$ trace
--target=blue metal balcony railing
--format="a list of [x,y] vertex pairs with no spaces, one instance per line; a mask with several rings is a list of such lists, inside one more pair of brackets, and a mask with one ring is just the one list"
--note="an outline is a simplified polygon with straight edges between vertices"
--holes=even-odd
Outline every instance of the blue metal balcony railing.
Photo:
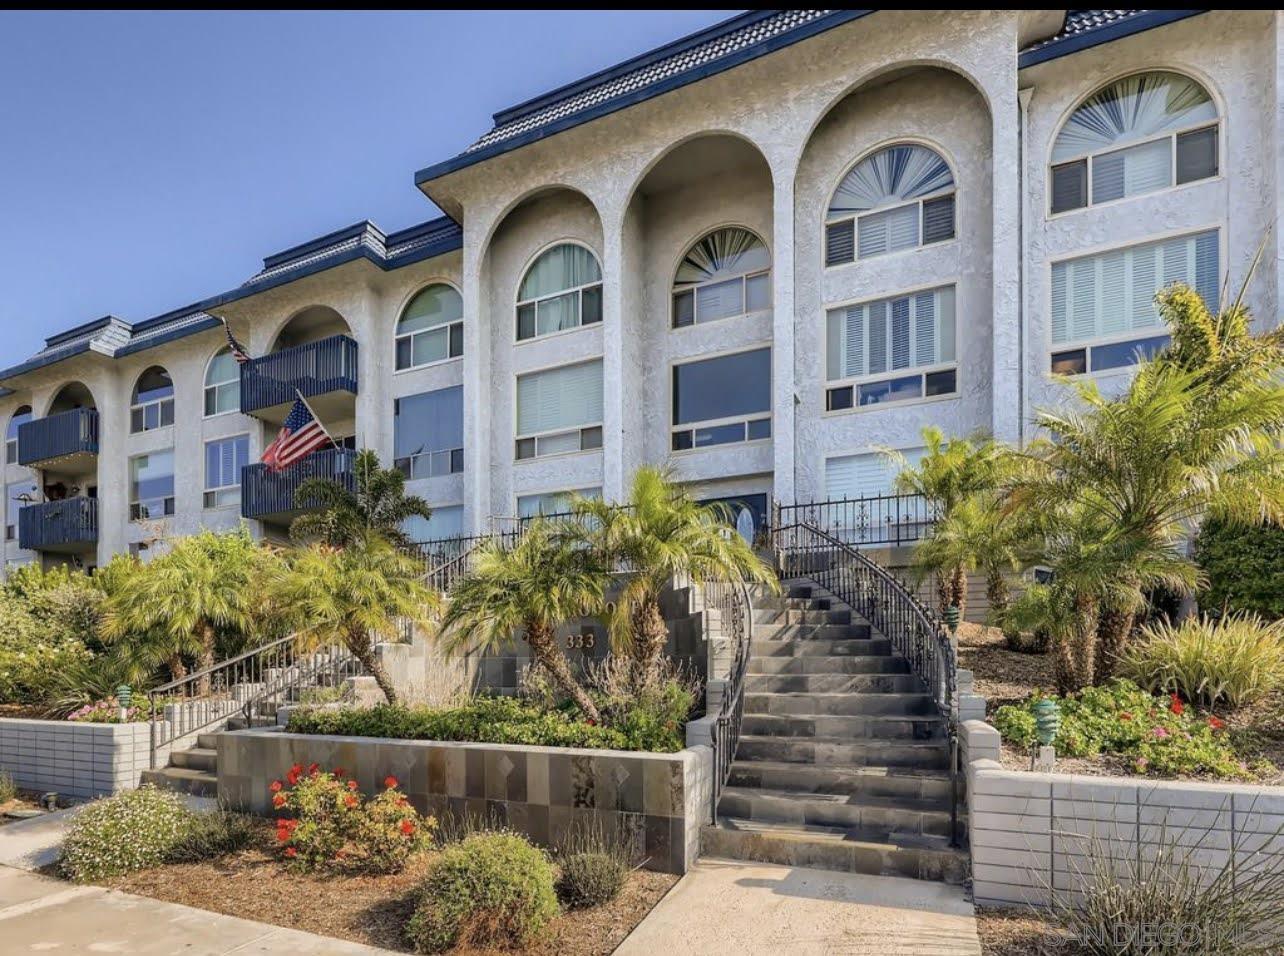
[[98,537],[98,502],[95,498],[75,497],[24,506],[19,512],[19,545],[22,549],[41,550],[76,550],[80,546],[96,544]]
[[21,425],[18,430],[18,460],[20,465],[29,465],[61,457],[81,453],[98,454],[99,418],[97,410],[93,408],[77,408],[30,421]]
[[306,502],[296,503],[295,493],[304,480],[315,477],[334,480],[349,490],[355,490],[354,464],[357,452],[347,449],[332,448],[315,452],[279,473],[273,472],[261,463],[243,466],[241,477],[242,516],[250,520],[308,510],[317,507],[317,503]]
[[354,395],[358,393],[358,344],[346,335],[335,335],[318,341],[289,348],[244,363],[240,370],[240,409],[244,414],[294,401],[298,390],[306,398],[343,390]]

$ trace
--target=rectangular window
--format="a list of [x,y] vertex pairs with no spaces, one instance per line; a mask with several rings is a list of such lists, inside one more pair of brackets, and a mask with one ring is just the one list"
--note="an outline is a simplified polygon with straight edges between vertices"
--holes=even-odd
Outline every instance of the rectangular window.
[[1218,155],[1218,127],[1213,126],[1180,134],[1176,138],[1176,183],[1182,184],[1216,176],[1219,168]]
[[170,449],[130,458],[130,520],[155,519],[174,514],[174,451]]
[[600,499],[602,492],[600,486],[570,490],[558,491],[519,496],[517,500],[517,513],[519,518],[526,519],[541,515],[559,515],[569,512],[572,495],[588,498]]
[[[825,465],[825,489],[827,504],[819,505],[817,516],[829,533],[849,542],[866,543],[905,541],[917,539],[931,523],[929,504],[916,496],[899,495],[895,489],[895,481],[900,465],[882,453],[871,452],[826,459]],[[922,458],[924,448],[901,450],[907,466],[916,466]]]
[[955,359],[955,296],[953,286],[833,309],[827,314],[827,379],[831,382],[854,380],[853,385],[842,384],[827,389],[826,408],[830,411],[953,393],[956,385]]
[[1172,186],[1172,139],[1165,138],[1092,157],[1092,200],[1094,204],[1154,191]]
[[463,320],[452,322],[395,337],[395,361],[397,370],[409,369],[462,356],[463,352]]
[[769,347],[677,365],[673,367],[673,426],[671,446],[674,451],[769,438],[771,433],[771,351]]
[[249,435],[241,435],[205,442],[205,470],[203,504],[206,509],[240,504],[241,471],[249,462]]
[[[861,454],[828,458],[825,463],[826,498],[832,501],[861,499],[895,494],[894,485],[899,466],[879,451]],[[916,466],[926,449],[920,447],[901,451],[908,465]]]
[[461,536],[463,532],[463,505],[451,505],[449,506],[432,506],[430,519],[426,520],[417,516],[407,519],[403,524],[402,529],[413,542],[436,541]]
[[876,212],[859,217],[857,231],[858,257],[864,258],[915,247],[919,244],[919,204],[915,203],[888,210]]
[[675,291],[672,295],[672,326],[676,328],[763,311],[770,308],[770,274],[765,271]]
[[1058,213],[1087,206],[1087,160],[1079,160],[1052,167],[1052,189],[1051,213]]
[[516,458],[523,459],[573,452],[601,447],[603,410],[602,360],[589,361],[517,376]]
[[922,205],[922,230],[923,244],[929,244],[952,239],[955,234],[955,198],[953,194],[936,199],[924,201]]
[[[1051,340],[1057,351],[1052,355],[1052,370],[1071,375],[1077,365],[1082,372],[1132,365],[1138,350],[1151,355],[1158,347],[1153,340],[1165,337],[1163,324],[1154,301],[1156,293],[1178,281],[1192,286],[1215,310],[1219,292],[1220,274],[1218,232],[1211,231],[1143,244],[1051,264]],[[1081,356],[1079,345],[1094,346]]]
[[18,441],[16,438],[7,440],[5,446],[5,460],[6,464],[13,464],[17,463],[18,457]]
[[394,464],[408,479],[412,480],[463,472],[463,386],[447,388],[394,399]]

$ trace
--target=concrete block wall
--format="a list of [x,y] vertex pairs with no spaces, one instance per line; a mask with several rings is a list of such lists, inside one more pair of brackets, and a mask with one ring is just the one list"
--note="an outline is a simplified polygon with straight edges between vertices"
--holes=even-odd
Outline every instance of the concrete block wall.
[[0,718],[0,770],[9,773],[20,788],[43,792],[54,791],[66,797],[85,799],[112,794],[138,785],[141,772],[149,767],[150,755],[150,725],[146,722],[119,724],[98,724],[66,721]]
[[982,904],[1048,906],[1053,899],[1074,903],[1095,861],[1106,861],[1120,877],[1136,871],[1137,864],[1160,859],[1188,862],[1194,874],[1207,880],[1233,858],[1239,874],[1252,867],[1284,865],[1284,790],[1274,787],[1004,770],[998,761],[1000,736],[993,727],[973,719],[963,724],[962,743],[967,770],[969,825],[975,902]]
[[556,845],[572,826],[593,823],[606,827],[620,826],[634,833],[651,869],[683,874],[698,856],[700,826],[707,821],[712,790],[712,751],[707,747],[690,748],[671,754],[527,746],[291,734],[274,728],[218,734],[219,800],[262,814],[270,814],[269,785],[295,763],[347,768],[365,793],[379,792],[387,775],[395,775],[407,796],[420,812],[480,818],[511,828],[541,845]]

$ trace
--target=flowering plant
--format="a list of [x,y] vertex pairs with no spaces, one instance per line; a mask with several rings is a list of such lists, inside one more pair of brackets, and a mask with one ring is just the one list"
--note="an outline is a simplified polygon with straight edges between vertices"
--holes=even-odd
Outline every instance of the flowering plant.
[[106,698],[86,704],[67,715],[66,720],[75,722],[110,723],[132,722],[147,719],[150,715],[147,698],[137,698],[125,712],[124,721],[121,721],[119,703],[113,698]]
[[426,846],[436,825],[432,817],[421,817],[401,791],[394,776],[386,777],[382,793],[368,799],[362,794],[356,781],[347,777],[341,769],[325,772],[315,763],[307,767],[297,763],[287,771],[284,781],[274,780],[269,787],[273,809],[278,812],[276,838],[284,858],[300,869],[340,869],[373,872],[393,872],[401,869],[412,854]]

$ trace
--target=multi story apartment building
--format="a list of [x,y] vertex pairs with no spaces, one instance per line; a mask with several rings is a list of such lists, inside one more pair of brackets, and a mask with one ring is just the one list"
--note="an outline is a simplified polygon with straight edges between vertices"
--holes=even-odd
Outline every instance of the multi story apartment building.
[[[1187,281],[1211,298],[1243,281],[1262,248],[1246,297],[1260,321],[1274,323],[1284,272],[1278,239],[1284,208],[1284,15],[1274,11],[798,11],[752,12],[496,114],[493,128],[462,154],[418,171],[415,185],[448,215],[390,235],[366,221],[272,256],[245,285],[137,324],[108,316],[52,337],[40,353],[1,372],[0,422],[6,423],[6,564],[37,559],[91,566],[169,535],[249,521],[258,534],[281,536],[296,508],[292,490],[307,473],[351,480],[351,450],[330,449],[279,475],[256,463],[300,389],[334,436],[396,462],[437,511],[422,538],[483,531],[493,519],[555,508],[569,490],[619,497],[639,464],[668,461],[702,499],[734,499],[759,521],[768,503],[859,497],[884,492],[890,477],[875,448],[901,448],[912,458],[924,425],[1027,441],[1034,409],[1068,400],[1056,373],[1093,377],[1109,390],[1165,338],[1151,297],[1169,282]],[[229,353],[223,320],[255,359],[240,367]]]

